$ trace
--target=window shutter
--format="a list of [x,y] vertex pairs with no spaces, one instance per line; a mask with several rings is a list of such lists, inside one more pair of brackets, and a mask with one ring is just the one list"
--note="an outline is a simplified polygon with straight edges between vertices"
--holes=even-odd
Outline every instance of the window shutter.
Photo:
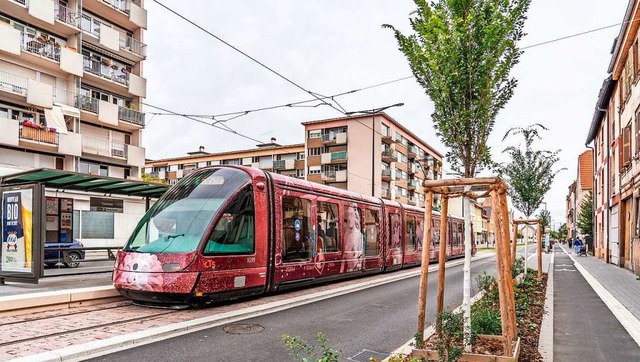
[[637,156],[640,152],[640,108],[639,108],[636,113],[635,124],[635,153]]
[[631,124],[630,124],[624,129],[623,136],[623,148],[622,152],[623,156],[623,167],[627,166],[630,163],[631,159]]
[[638,40],[637,38],[633,45],[633,69],[634,79],[637,80],[638,78]]

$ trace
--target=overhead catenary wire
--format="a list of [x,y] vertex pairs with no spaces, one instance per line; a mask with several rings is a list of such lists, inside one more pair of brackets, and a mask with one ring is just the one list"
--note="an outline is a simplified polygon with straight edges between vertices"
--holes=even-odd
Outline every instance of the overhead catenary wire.
[[[198,24],[157,0],[151,0],[153,1],[168,11],[212,37],[261,66],[297,88],[314,97],[318,100],[323,101],[315,93],[305,88],[262,62],[221,38]],[[345,113],[328,102],[327,105],[341,113]]]

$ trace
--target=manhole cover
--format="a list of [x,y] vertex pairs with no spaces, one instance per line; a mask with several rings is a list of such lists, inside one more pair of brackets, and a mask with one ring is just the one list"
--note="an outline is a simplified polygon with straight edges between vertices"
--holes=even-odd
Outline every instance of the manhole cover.
[[230,334],[254,334],[262,332],[265,328],[263,326],[255,324],[234,324],[223,327],[223,331]]

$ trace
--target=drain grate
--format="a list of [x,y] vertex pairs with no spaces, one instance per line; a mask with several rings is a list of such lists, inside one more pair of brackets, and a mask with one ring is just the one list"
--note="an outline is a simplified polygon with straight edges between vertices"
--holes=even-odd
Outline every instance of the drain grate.
[[254,334],[262,332],[265,328],[263,326],[256,324],[232,324],[223,327],[223,331],[229,334]]
[[371,359],[373,357],[380,361],[384,360],[385,359],[391,355],[389,353],[385,353],[373,351],[371,350],[365,349],[355,355],[348,358],[349,361],[364,362],[369,362]]

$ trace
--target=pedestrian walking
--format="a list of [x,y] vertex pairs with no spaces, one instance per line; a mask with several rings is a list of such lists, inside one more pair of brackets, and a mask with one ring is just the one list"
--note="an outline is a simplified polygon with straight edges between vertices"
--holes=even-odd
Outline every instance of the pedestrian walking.
[[580,249],[581,249],[583,243],[579,236],[578,236],[574,242],[574,250],[576,255],[578,255],[580,253]]

